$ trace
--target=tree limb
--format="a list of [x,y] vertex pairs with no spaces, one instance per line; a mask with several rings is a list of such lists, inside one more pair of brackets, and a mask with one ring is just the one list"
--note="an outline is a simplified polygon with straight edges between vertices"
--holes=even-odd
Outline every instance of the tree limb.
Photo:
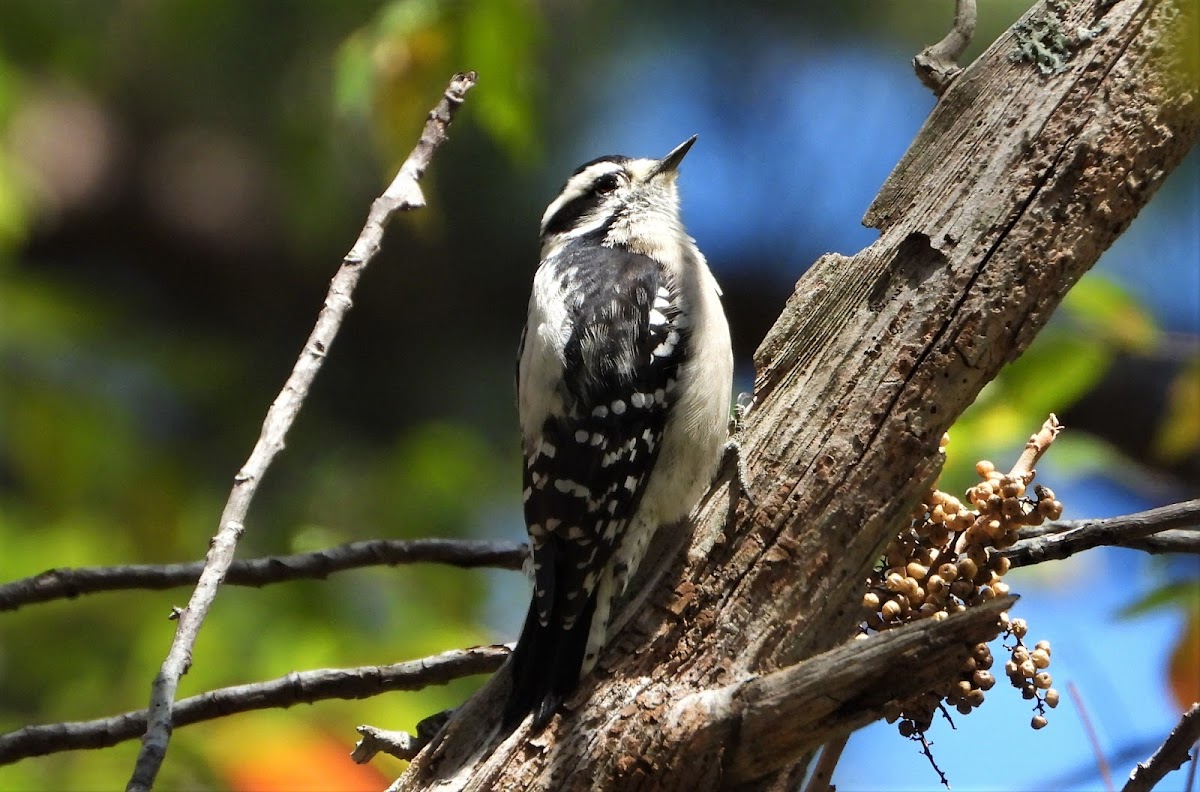
[[424,199],[418,183],[437,149],[446,139],[446,130],[466,94],[476,82],[475,73],[455,74],[429,118],[419,141],[385,192],[373,202],[364,228],[332,280],[322,311],[289,377],[267,413],[258,440],[245,464],[237,473],[198,582],[188,604],[180,613],[171,646],[152,684],[147,729],[126,792],[149,792],[166,755],[173,723],[172,708],[179,680],[188,669],[197,634],[233,559],[238,540],[245,530],[243,523],[257,488],[275,456],[283,449],[285,438],[301,407],[351,304],[351,295],[365,267],[379,251],[385,227],[395,213],[424,206]]
[[[527,545],[502,541],[437,539],[379,540],[352,542],[312,552],[232,561],[224,579],[224,584],[256,587],[299,579],[324,579],[331,573],[370,566],[433,563],[466,568],[484,567],[520,570],[528,552]],[[134,589],[161,590],[195,583],[203,570],[204,561],[159,565],[128,565],[51,569],[34,576],[0,585],[0,611],[15,610],[25,605],[107,591]]]
[[[742,442],[756,504],[739,503],[731,524],[725,487],[692,514],[695,528],[686,554],[669,557],[668,570],[601,655],[596,669],[546,730],[535,736],[520,728],[499,743],[489,729],[508,684],[504,671],[461,707],[393,787],[398,790],[528,788],[715,789],[722,775],[696,775],[745,750],[737,733],[714,755],[697,754],[691,744],[665,740],[667,704],[797,663],[845,642],[861,614],[862,580],[940,472],[939,439],[987,382],[1027,347],[1069,289],[1123,230],[1200,136],[1200,101],[1179,54],[1195,8],[1192,0],[1125,0],[1100,10],[1092,0],[1056,4],[1055,23],[1066,36],[1084,30],[1059,73],[1043,77],[1034,65],[1012,58],[1020,43],[1010,30],[952,83],[868,211],[864,222],[880,231],[880,238],[854,256],[825,255],[806,273],[756,354],[755,407],[747,414]],[[765,768],[750,784],[768,786],[781,772]]]
[[1119,546],[1142,551],[1151,554],[1200,554],[1200,530],[1173,529],[1161,532],[1141,539],[1123,540],[1118,543]]
[[[939,621],[924,620],[862,640],[852,641],[796,665],[731,685],[712,693],[697,694],[703,698],[703,728],[713,733],[712,750],[725,746],[723,784],[735,784],[759,778],[767,773],[786,768],[809,751],[880,718],[885,703],[925,692],[960,669],[976,644],[994,639],[1001,632],[999,614],[1014,605],[1016,597],[1003,597]],[[681,703],[680,721],[686,721],[694,700]]]
[[[435,656],[390,665],[294,672],[275,680],[218,689],[176,702],[173,709],[173,726],[183,726],[239,713],[331,699],[360,699],[392,691],[411,691],[444,684],[462,677],[492,672],[502,664],[510,650],[504,646],[486,646],[446,652]],[[148,722],[146,709],[94,720],[29,726],[0,736],[0,766],[26,758],[71,750],[102,748],[142,736]]]
[[[529,550],[526,544],[489,540],[418,539],[414,540],[371,540],[348,543],[313,552],[233,561],[227,573],[224,584],[255,587],[301,579],[323,579],[332,573],[373,566],[430,563],[466,568],[521,569]],[[1022,530],[1022,541],[1003,552],[1016,567],[1063,558],[1103,544],[1126,547],[1152,553],[1200,553],[1200,499],[1131,515],[1095,520],[1058,521]],[[53,569],[0,586],[0,611],[12,611],[31,604],[115,590],[163,590],[197,582],[204,562],[153,565],[123,565]]]
[[1200,703],[1196,703],[1185,713],[1160,747],[1146,762],[1138,764],[1132,772],[1129,779],[1123,788],[1123,792],[1149,792],[1169,773],[1177,769],[1188,760],[1191,749],[1200,739]]
[[1166,544],[1152,545],[1159,552],[1173,552],[1162,548],[1189,543],[1194,547],[1200,536],[1194,529],[1200,524],[1200,498],[1119,517],[1091,520],[1062,521],[1040,526],[1006,550],[1001,551],[1014,567],[1064,559],[1079,552],[1106,545],[1140,548],[1151,537],[1173,529],[1193,529],[1188,531],[1172,531]]

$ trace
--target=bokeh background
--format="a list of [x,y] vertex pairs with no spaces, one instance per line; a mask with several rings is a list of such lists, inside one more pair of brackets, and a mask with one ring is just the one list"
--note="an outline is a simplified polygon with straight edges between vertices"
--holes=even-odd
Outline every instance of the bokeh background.
[[[318,311],[329,279],[453,71],[474,67],[482,76],[425,182],[430,206],[393,227],[291,437],[256,499],[239,556],[298,552],[356,539],[429,536],[522,539],[511,363],[536,260],[536,226],[542,210],[575,164],[607,152],[660,156],[693,132],[701,135],[681,177],[686,219],[725,287],[743,390],[752,382],[751,354],[806,266],[825,251],[854,252],[876,236],[859,218],[935,102],[912,74],[909,58],[946,31],[953,2],[579,2],[394,0],[318,3],[295,0],[4,0],[0,5],[0,582],[62,566],[193,560],[202,556],[231,482]],[[988,387],[952,433],[945,488],[962,491],[979,457],[1010,465],[1023,441],[1053,409],[1069,427],[1039,471],[1074,518],[1111,516],[1200,495],[1200,162],[1194,152],[1069,300],[1030,351]],[[1200,697],[1200,568],[1195,560],[1107,549],[1011,575],[1034,640],[1050,639],[1062,702],[1045,731],[1032,732],[1028,702],[1000,683],[980,712],[934,728],[935,756],[956,789],[1098,789],[1102,781],[1065,684],[1076,684],[1118,780],[1164,738],[1185,703]],[[326,581],[223,590],[203,630],[180,696],[311,668],[384,663],[516,637],[528,590],[520,574],[420,567],[339,573]],[[0,614],[0,730],[140,709],[174,631],[166,616],[190,591],[102,594]],[[468,695],[479,678],[421,692],[239,716],[176,731],[160,789],[380,789],[403,765],[385,758],[360,769],[346,759],[358,723],[405,729]],[[843,790],[933,789],[938,781],[915,745],[882,723],[856,734],[833,781]],[[133,742],[102,751],[68,753],[0,767],[0,790],[121,787],[138,748]],[[1024,12],[1027,2],[984,3],[972,57]],[[1183,788],[1182,772],[1161,788]]]

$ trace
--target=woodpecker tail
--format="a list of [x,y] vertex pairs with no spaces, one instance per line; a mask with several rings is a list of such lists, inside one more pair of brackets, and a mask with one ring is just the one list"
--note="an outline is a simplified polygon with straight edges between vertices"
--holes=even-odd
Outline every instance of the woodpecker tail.
[[543,626],[537,616],[534,602],[530,606],[521,635],[509,661],[512,672],[512,688],[504,710],[503,726],[506,731],[514,730],[528,713],[533,713],[532,729],[535,733],[543,730],[565,700],[578,686],[596,602],[596,592],[593,592],[583,612],[571,628],[565,630],[553,612],[548,626]]

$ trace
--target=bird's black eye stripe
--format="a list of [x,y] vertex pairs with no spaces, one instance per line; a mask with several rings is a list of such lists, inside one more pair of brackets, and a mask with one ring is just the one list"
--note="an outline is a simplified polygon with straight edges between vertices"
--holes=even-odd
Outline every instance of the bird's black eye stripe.
[[580,220],[598,207],[603,201],[605,196],[612,194],[620,186],[623,176],[617,172],[609,172],[598,175],[588,188],[579,188],[584,190],[561,206],[546,222],[543,232],[545,236],[571,231]]
[[619,179],[616,173],[607,173],[598,178],[593,187],[594,192],[601,194],[605,194],[613,192],[619,185]]

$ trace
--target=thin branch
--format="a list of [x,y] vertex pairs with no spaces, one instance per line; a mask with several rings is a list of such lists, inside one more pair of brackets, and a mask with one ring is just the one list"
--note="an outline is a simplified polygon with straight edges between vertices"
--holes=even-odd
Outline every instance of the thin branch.
[[406,761],[411,761],[427,743],[418,737],[407,732],[381,729],[370,725],[362,725],[356,728],[361,737],[350,757],[356,764],[365,764],[381,752]]
[[[226,574],[225,584],[260,587],[269,584],[302,579],[324,579],[331,573],[372,566],[423,563],[434,563],[466,568],[484,567],[519,570],[528,552],[527,545],[507,542],[478,540],[420,539],[416,540],[379,540],[352,542],[313,552],[233,561]],[[205,563],[196,562],[156,565],[130,565],[52,569],[30,577],[0,585],[0,611],[15,610],[26,605],[106,591],[137,589],[142,590],[160,590],[196,583]]]
[[449,719],[455,710],[449,709],[427,717],[418,723],[415,735],[406,732],[386,730],[368,725],[358,726],[357,730],[363,738],[356,745],[350,759],[359,764],[367,763],[377,754],[382,752],[410,762],[436,735]]
[[[1123,792],[1148,792],[1169,773],[1177,769],[1189,759],[1189,753],[1200,738],[1200,703],[1196,703],[1185,713],[1160,747],[1146,762],[1137,764],[1123,788]],[[1193,768],[1189,772],[1194,773],[1194,757]]]
[[1068,682],[1068,689],[1079,715],[1087,737],[1094,753],[1098,770],[1107,792],[1115,792],[1110,768],[1082,697],[1074,682]]
[[[485,646],[446,652],[435,656],[390,665],[294,672],[275,680],[222,688],[176,702],[173,709],[173,726],[182,726],[239,713],[331,699],[361,699],[392,691],[411,691],[444,684],[459,678],[493,672],[502,665],[509,652],[507,646]],[[143,709],[96,720],[29,726],[0,736],[0,766],[26,758],[71,750],[105,748],[143,735],[147,722],[147,710]]]
[[939,97],[943,94],[963,69],[957,63],[974,35],[977,18],[976,0],[957,0],[953,27],[942,40],[926,48],[913,58],[913,66],[919,79]]
[[1051,413],[1038,432],[1032,435],[1027,442],[1023,451],[1008,475],[1014,477],[1021,476],[1027,484],[1031,482],[1035,474],[1035,466],[1057,437],[1064,427],[1058,420],[1055,414]]
[[[1008,476],[1013,479],[1019,479],[1027,485],[1031,483],[1036,473],[1034,467],[1055,440],[1063,428],[1054,413],[1050,413],[1038,431],[1031,435],[1017,460],[1009,471]],[[980,512],[969,529],[959,532],[953,546],[955,552],[961,554],[966,552],[969,538],[974,532],[978,531],[993,518],[992,514],[985,510]]]
[[1021,540],[1001,553],[1009,558],[1011,566],[1025,566],[1052,560],[1061,560],[1077,553],[1103,545],[1122,546],[1143,549],[1150,537],[1170,531],[1168,539],[1160,545],[1151,544],[1151,552],[1169,552],[1168,547],[1195,547],[1200,538],[1195,528],[1200,524],[1200,498],[1119,517],[1093,520],[1064,521],[1038,527],[1027,537],[1023,530]]
[[921,752],[929,764],[932,770],[938,775],[941,786],[948,791],[951,787],[949,781],[945,773],[937,763],[931,749],[932,744],[928,739],[926,734],[922,732],[917,732],[910,739],[920,744],[921,748]]
[[420,139],[383,195],[373,202],[365,225],[334,277],[316,324],[288,379],[268,411],[259,438],[243,468],[238,472],[220,520],[219,530],[211,541],[204,568],[187,607],[180,612],[171,646],[152,685],[147,730],[126,792],[149,792],[165,757],[173,725],[172,710],[178,683],[191,664],[192,649],[204,619],[231,564],[254,493],[275,456],[283,449],[285,436],[294,421],[349,308],[354,288],[366,266],[380,249],[385,226],[396,212],[422,207],[425,202],[418,183],[438,147],[446,140],[446,128],[476,80],[475,72],[454,75],[436,108],[431,112]]

